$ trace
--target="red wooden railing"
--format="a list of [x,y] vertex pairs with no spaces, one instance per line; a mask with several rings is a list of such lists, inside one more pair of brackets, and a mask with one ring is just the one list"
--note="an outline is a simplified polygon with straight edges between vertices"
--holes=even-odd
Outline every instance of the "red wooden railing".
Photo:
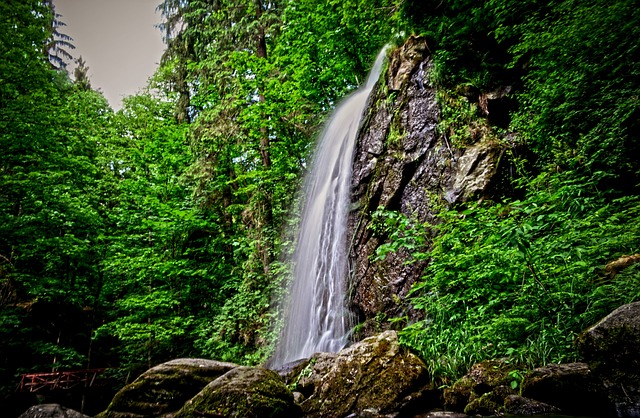
[[19,388],[20,391],[27,392],[35,392],[46,389],[54,390],[58,389],[62,390],[69,389],[79,385],[90,387],[94,384],[98,375],[106,370],[104,369],[91,369],[87,370],[65,371],[45,373],[35,373],[23,374]]

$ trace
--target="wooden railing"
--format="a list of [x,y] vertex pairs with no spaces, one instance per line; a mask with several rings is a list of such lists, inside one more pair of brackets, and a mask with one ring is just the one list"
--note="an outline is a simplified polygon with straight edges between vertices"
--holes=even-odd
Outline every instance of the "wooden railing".
[[35,373],[23,374],[19,388],[23,392],[35,392],[46,389],[53,390],[66,390],[80,385],[88,387],[92,386],[96,383],[96,379],[98,375],[105,371],[105,369],[90,369],[88,370],[65,371],[45,373]]

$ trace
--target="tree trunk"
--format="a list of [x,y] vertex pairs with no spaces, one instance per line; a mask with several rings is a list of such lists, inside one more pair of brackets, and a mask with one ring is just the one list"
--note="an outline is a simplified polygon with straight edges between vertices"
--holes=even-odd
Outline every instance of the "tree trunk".
[[[263,239],[259,248],[261,255],[265,275],[269,275],[269,266],[272,261],[273,242],[271,234],[269,230],[273,223],[272,204],[272,192],[270,186],[267,184],[263,201],[263,213],[261,217],[261,223]],[[268,172],[271,168],[269,133],[263,125],[260,130],[260,141],[259,146],[262,163],[264,171]],[[267,59],[267,54],[266,37],[264,27],[260,24],[257,35],[256,56],[262,59]],[[263,12],[262,5],[260,0],[255,0],[256,20],[260,21]],[[263,93],[259,90],[259,100],[261,104],[265,104],[265,98]],[[266,117],[263,113],[262,117],[263,121]]]

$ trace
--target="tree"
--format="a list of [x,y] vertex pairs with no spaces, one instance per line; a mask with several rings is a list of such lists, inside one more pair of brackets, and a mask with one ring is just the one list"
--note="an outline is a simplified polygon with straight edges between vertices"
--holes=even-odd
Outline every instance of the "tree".
[[90,90],[92,89],[88,74],[89,67],[87,66],[85,61],[83,59],[81,55],[76,61],[77,66],[74,70],[74,76],[75,82],[81,89],[86,90]]
[[60,19],[63,16],[55,12],[55,6],[52,0],[44,0],[43,2],[46,6],[51,14],[49,26],[47,32],[49,36],[45,45],[45,52],[51,65],[56,69],[66,71],[67,63],[73,59],[72,55],[66,50],[69,49],[73,50],[75,47],[72,43],[73,39],[69,36],[59,31],[59,29],[67,25]]
[[195,323],[208,315],[210,307],[220,305],[224,296],[216,282],[219,271],[212,265],[219,255],[214,253],[217,240],[193,206],[188,189],[181,178],[190,158],[185,137],[186,125],[177,125],[171,114],[173,104],[145,93],[125,98],[122,108],[115,117],[113,136],[107,140],[109,150],[104,154],[103,169],[108,172],[111,199],[104,213],[108,227],[104,240],[105,255],[102,264],[104,280],[104,322],[97,332],[97,343],[107,346],[110,341],[118,341],[113,350],[122,377],[139,372],[169,358],[192,355]]
[[103,225],[99,210],[101,199],[96,186],[102,176],[96,162],[101,140],[108,128],[111,111],[101,94],[91,91],[82,91],[74,87],[63,72],[51,68],[48,57],[43,51],[50,39],[50,10],[40,2],[10,2],[0,4],[0,46],[3,58],[0,68],[0,161],[0,286],[3,295],[0,305],[0,320],[3,336],[0,346],[0,370],[3,380],[11,389],[2,394],[13,393],[18,372],[86,367],[88,363],[91,332],[92,311],[100,291],[100,237],[103,233]]

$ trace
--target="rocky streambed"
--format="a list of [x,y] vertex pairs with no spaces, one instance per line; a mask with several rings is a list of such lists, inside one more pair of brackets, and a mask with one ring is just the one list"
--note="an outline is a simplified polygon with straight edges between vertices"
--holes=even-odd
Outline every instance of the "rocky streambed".
[[[584,359],[583,363],[551,364],[525,373],[507,359],[490,360],[474,365],[467,374],[450,387],[442,388],[435,387],[423,360],[399,345],[396,331],[387,331],[365,339],[335,354],[319,353],[275,370],[258,367],[247,367],[205,359],[177,359],[151,368],[117,393],[107,410],[95,416],[100,418],[185,417],[438,417],[557,414],[580,416],[619,417],[640,417],[640,301],[619,308],[580,335],[576,342]],[[25,412],[20,418],[67,417],[84,417],[74,411],[51,405],[40,405]]]

